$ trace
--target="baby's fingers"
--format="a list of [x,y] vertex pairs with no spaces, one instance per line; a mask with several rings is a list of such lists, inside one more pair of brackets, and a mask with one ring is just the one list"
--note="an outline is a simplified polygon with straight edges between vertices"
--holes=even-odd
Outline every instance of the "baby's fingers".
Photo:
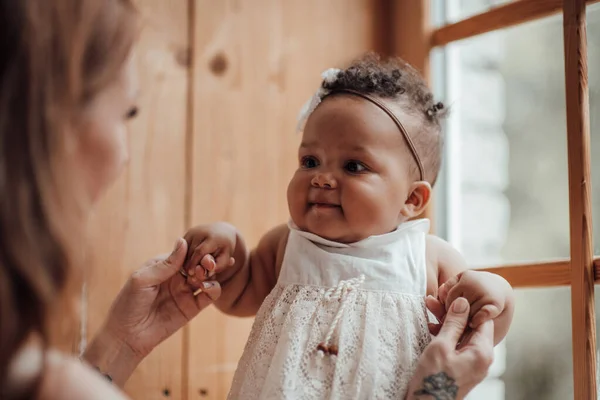
[[500,315],[501,311],[498,306],[491,304],[487,304],[480,308],[474,315],[469,325],[472,328],[476,328],[486,322],[494,319]]
[[205,254],[207,255],[204,255],[200,262],[200,265],[206,272],[207,277],[211,277],[215,272],[217,268],[217,262],[214,257],[210,254]]
[[445,304],[447,308],[454,300],[461,296],[456,296],[455,298],[449,299],[448,297],[453,288],[457,285],[460,279],[460,275],[457,275],[447,280],[447,281],[439,287],[438,292],[438,297],[442,304]]
[[[195,266],[194,270],[194,274],[189,274],[197,279],[197,281],[200,282],[207,280],[214,275],[214,272],[209,271],[208,267],[212,268],[210,263],[214,262],[210,260],[212,257],[209,253],[201,260],[200,264]],[[202,263],[205,265],[203,267]]]
[[233,266],[235,262],[235,258],[231,257],[228,251],[223,251],[218,255],[216,259],[216,267],[215,272],[220,272],[229,267]]
[[428,323],[428,328],[431,335],[436,336],[439,332],[442,326],[442,324],[440,324]]
[[201,262],[192,269],[193,273],[188,273],[188,283],[194,286],[198,286],[203,282],[207,280],[214,275],[214,268],[215,261],[211,254],[207,254],[199,261]]
[[[205,268],[207,267],[203,265],[203,262],[207,262],[209,261],[204,261],[207,255],[214,253],[217,249],[217,245],[213,240],[207,239],[197,246],[196,247],[188,258],[186,265],[186,270],[188,273],[188,275],[195,275],[197,271],[197,266],[201,265]],[[204,277],[203,273],[200,277]]]
[[427,296],[425,300],[426,305],[429,312],[437,319],[437,323],[428,322],[428,326],[429,330],[432,335],[436,336],[439,332],[446,313],[444,306],[437,299],[432,296]]

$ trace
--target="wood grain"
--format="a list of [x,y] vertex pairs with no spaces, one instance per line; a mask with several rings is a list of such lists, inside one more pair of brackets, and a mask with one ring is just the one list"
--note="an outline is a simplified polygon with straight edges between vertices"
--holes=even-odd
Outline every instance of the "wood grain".
[[[196,0],[188,0],[188,24],[187,28],[188,46],[188,67],[187,71],[188,81],[188,85],[186,111],[186,119],[185,166],[184,209],[184,223],[186,228],[192,227],[193,191],[192,183],[194,176],[193,172],[194,164],[194,131],[193,127],[194,121],[195,79],[194,56],[194,52],[196,40]],[[182,385],[182,400],[186,400],[189,398],[190,378],[190,325],[188,324],[182,328],[182,352],[181,363]]]
[[[546,17],[561,12],[563,5],[563,0],[520,0],[493,8],[488,11],[461,21],[444,26],[434,31],[431,37],[431,47],[442,46],[456,41],[465,39],[485,33],[521,24]],[[591,4],[600,0],[588,0],[586,3]]]
[[393,19],[391,36],[391,45],[394,55],[401,57],[422,73],[425,78],[429,80],[429,54],[431,49],[430,40],[432,29],[430,21],[430,0],[420,0],[416,1],[393,1],[390,13]]
[[[482,268],[477,268],[477,270],[492,272],[504,277],[515,288],[538,288],[571,285],[572,278],[571,263],[569,259],[545,262],[507,265],[501,266]],[[593,262],[594,280],[596,284],[600,284],[600,258],[596,257]]]
[[[431,86],[430,73],[430,38],[432,29],[430,21],[430,0],[421,0],[417,1],[394,1],[390,4],[382,3],[383,9],[378,15],[386,15],[393,20],[387,23],[392,30],[388,34],[390,43],[391,55],[401,57],[419,71]],[[418,218],[428,218],[431,222],[431,233],[435,233],[435,224],[434,205],[435,199],[433,195],[431,200],[423,215]]]
[[515,288],[525,288],[563,286],[571,285],[571,267],[569,259],[551,262],[504,266],[478,269],[498,274],[503,277]]
[[[101,203],[92,222],[90,258],[93,268],[87,279],[88,295],[88,331],[92,335],[104,320],[111,302],[130,274],[148,259],[158,254],[170,251],[176,238],[184,233],[185,150],[188,54],[187,20],[188,0],[145,0],[137,5],[142,13],[143,29],[136,52],[140,76],[141,96],[139,101],[140,115],[131,125],[130,140],[130,164],[120,180]],[[182,335],[178,333],[155,350],[140,366],[126,386],[127,392],[135,399],[163,399],[166,392],[173,398],[182,399]]]
[[[255,245],[262,234],[272,227],[287,220],[286,186],[297,164],[297,147],[300,137],[294,133],[297,114],[303,104],[318,88],[321,72],[330,67],[342,66],[373,47],[378,28],[374,24],[373,13],[377,3],[370,0],[252,0],[223,1],[197,0],[195,6],[194,84],[193,191],[191,222],[195,224],[219,220],[229,220],[243,232],[249,245]],[[189,334],[189,399],[220,399],[226,396],[235,367],[243,349],[252,320],[227,318],[214,310],[207,310],[192,322]]]
[[574,398],[579,399],[597,399],[596,370],[596,339],[594,299],[594,280],[591,197],[590,146],[589,96],[587,63],[586,0],[564,0],[564,34],[567,122],[570,226],[572,289],[573,364],[574,372]]

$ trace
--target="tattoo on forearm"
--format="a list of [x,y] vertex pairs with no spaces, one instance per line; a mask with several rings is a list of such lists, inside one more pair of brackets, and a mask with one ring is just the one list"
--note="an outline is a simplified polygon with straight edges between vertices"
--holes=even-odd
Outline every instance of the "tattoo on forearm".
[[457,398],[458,388],[454,379],[443,372],[441,372],[427,377],[423,381],[423,388],[417,390],[414,394],[418,396],[429,395],[435,400],[453,400]]

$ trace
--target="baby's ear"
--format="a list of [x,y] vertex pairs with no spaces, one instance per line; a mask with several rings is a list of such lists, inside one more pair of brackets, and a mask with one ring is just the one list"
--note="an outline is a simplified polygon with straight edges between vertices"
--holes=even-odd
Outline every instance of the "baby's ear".
[[408,198],[405,203],[402,209],[401,214],[408,219],[415,218],[424,212],[431,198],[432,188],[428,182],[424,181],[420,181],[412,184],[410,189]]

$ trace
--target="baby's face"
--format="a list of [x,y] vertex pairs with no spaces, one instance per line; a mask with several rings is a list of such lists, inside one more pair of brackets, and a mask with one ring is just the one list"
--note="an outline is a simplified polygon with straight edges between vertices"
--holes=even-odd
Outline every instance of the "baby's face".
[[[390,117],[372,103],[353,96],[337,95],[325,99],[308,119],[299,150],[299,166],[288,186],[288,202],[292,220],[302,230],[311,232],[327,239],[345,243],[352,243],[370,236],[391,232],[402,222],[412,216],[407,208],[414,186],[409,171],[411,155],[401,133]],[[403,122],[409,116],[396,114]]]

